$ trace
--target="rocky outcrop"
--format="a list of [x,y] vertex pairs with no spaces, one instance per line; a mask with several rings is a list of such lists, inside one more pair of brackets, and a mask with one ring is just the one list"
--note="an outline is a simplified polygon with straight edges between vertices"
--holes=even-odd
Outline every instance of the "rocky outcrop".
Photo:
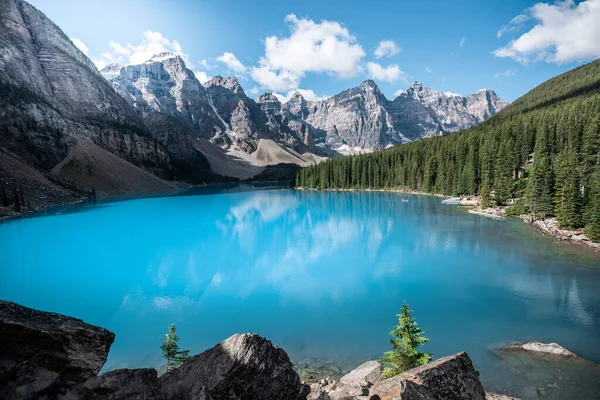
[[160,382],[167,399],[192,399],[206,386],[214,399],[289,399],[289,400],[306,398],[309,388],[301,384],[298,374],[294,371],[291,363],[285,351],[275,346],[269,341],[255,334],[236,334],[211,349],[191,358],[179,368],[169,372],[160,378]]
[[87,324],[80,320],[58,314],[39,311],[24,307],[15,303],[0,300],[0,399],[40,398],[39,397],[53,398],[97,375],[104,364],[115,335],[108,330]]
[[[479,380],[478,374],[475,370],[471,360],[467,354],[463,352],[439,359],[430,363],[403,373],[375,384],[370,390],[371,400],[413,399],[406,392],[417,392],[420,397],[414,397],[426,399],[430,396],[434,399],[463,400],[484,400],[486,396],[485,392]],[[411,384],[404,382],[409,381],[420,386],[418,390]]]
[[104,329],[87,324],[80,320],[53,313],[38,311],[6,301],[0,301],[0,399],[100,399],[121,400],[130,399],[169,400],[173,399],[218,400],[224,399],[239,400],[264,399],[307,400],[368,400],[415,399],[420,400],[513,399],[507,396],[484,392],[470,359],[466,353],[459,353],[408,371],[387,380],[382,380],[382,367],[378,360],[366,362],[341,378],[339,383],[325,378],[310,387],[302,383],[285,351],[257,334],[236,334],[212,348],[189,359],[181,366],[159,377],[155,369],[118,369],[99,375],[115,335]]

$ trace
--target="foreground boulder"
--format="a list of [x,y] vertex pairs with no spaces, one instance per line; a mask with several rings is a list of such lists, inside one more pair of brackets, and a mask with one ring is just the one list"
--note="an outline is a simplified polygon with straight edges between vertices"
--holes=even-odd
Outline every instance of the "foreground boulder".
[[305,399],[309,390],[308,386],[302,384],[285,351],[275,346],[271,342],[256,334],[236,334],[210,349],[193,357],[178,368],[163,375],[159,380],[163,392],[168,400],[175,399],[196,399],[207,388],[214,400],[227,399],[249,400],[254,399],[280,399],[284,400]]
[[37,398],[42,397],[55,398],[69,389],[97,375],[107,359],[108,352],[114,340],[114,334],[108,330],[85,323],[81,320],[53,313],[38,311],[10,302],[0,300],[0,398],[5,399]]
[[[152,368],[145,368],[143,369],[119,369],[108,372],[100,376],[94,377],[85,382],[83,386],[86,390],[82,390],[78,397],[82,398],[116,400],[133,399],[156,400],[163,400],[164,396],[160,389],[156,370]],[[205,400],[210,400],[208,396]]]
[[[464,351],[447,357],[442,358],[425,365],[413,369],[375,384],[370,390],[371,400],[425,399],[464,400],[482,400],[486,399],[486,394],[479,380],[478,374],[475,370],[471,360]],[[419,385],[417,389],[412,383]]]

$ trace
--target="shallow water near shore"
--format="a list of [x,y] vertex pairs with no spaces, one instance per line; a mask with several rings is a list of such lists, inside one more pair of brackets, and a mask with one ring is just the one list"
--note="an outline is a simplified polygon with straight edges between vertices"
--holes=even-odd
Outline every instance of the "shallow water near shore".
[[160,340],[171,323],[176,323],[182,347],[196,354],[237,332],[257,332],[284,349],[301,367],[327,365],[328,370],[343,372],[367,360],[378,358],[389,346],[389,333],[404,300],[408,301],[420,326],[431,340],[423,349],[438,357],[467,350],[487,390],[529,397],[559,395],[564,381],[581,389],[580,398],[590,398],[600,391],[596,376],[569,372],[555,388],[551,368],[525,378],[520,366],[497,357],[491,349],[500,345],[524,341],[555,342],[584,357],[600,363],[600,256],[587,248],[560,243],[517,220],[500,221],[467,213],[460,207],[442,205],[438,197],[378,192],[319,192],[245,186],[192,190],[181,196],[160,197],[103,203],[63,214],[0,222],[0,297],[31,307],[70,315],[117,333],[104,370],[126,367],[156,367],[160,365]]

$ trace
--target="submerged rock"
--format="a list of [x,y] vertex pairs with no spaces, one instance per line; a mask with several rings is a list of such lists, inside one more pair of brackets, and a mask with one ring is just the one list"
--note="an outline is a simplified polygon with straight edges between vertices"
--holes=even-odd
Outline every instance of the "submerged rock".
[[106,329],[87,324],[81,320],[57,314],[35,310],[10,302],[0,300],[0,398],[5,399],[36,398],[43,396],[53,398],[90,378],[95,377],[104,364],[115,335]]
[[309,390],[308,386],[302,384],[285,351],[275,346],[271,342],[256,334],[236,334],[210,349],[193,357],[178,368],[160,377],[159,382],[167,399],[196,399],[204,386],[209,390],[214,400],[224,399],[280,399],[284,400],[305,399]]
[[413,397],[417,399],[427,399],[426,395],[430,395],[434,399],[463,400],[483,400],[487,396],[479,380],[478,372],[474,369],[471,359],[464,351],[454,355],[448,356],[382,381],[374,385],[370,390],[372,400],[413,399],[407,394],[402,394],[406,391],[415,391],[414,386],[403,382],[410,381],[422,387],[424,390],[419,391],[421,397]]
[[554,359],[558,360],[562,360],[574,358],[580,358],[579,356],[556,343],[551,343],[547,344],[538,342],[527,342],[527,343],[508,345],[501,349],[502,350],[510,352],[526,352],[533,356],[550,360]]

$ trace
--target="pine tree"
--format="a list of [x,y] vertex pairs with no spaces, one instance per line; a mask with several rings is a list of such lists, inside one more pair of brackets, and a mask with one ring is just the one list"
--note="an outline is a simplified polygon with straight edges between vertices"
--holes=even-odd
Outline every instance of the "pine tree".
[[561,228],[577,228],[581,226],[581,198],[579,178],[579,171],[576,152],[572,147],[560,153],[558,160],[558,164],[555,187],[555,214],[558,222]]
[[390,334],[392,338],[390,341],[392,346],[392,350],[384,353],[381,362],[385,367],[383,374],[386,379],[408,370],[428,363],[433,358],[431,354],[418,352],[417,348],[430,340],[421,335],[425,332],[419,328],[412,314],[413,310],[410,310],[408,305],[405,300],[401,310],[401,313],[397,315],[400,323],[394,327]]
[[183,362],[189,359],[189,350],[180,351],[178,344],[179,338],[176,332],[175,324],[172,324],[169,328],[169,332],[165,335],[166,339],[161,339],[162,343],[160,347],[165,359],[165,365],[163,371],[165,373],[183,364]]
[[589,223],[586,227],[586,234],[591,241],[598,243],[600,243],[600,172],[596,171],[592,176],[590,182],[591,187],[590,198],[591,203]]

